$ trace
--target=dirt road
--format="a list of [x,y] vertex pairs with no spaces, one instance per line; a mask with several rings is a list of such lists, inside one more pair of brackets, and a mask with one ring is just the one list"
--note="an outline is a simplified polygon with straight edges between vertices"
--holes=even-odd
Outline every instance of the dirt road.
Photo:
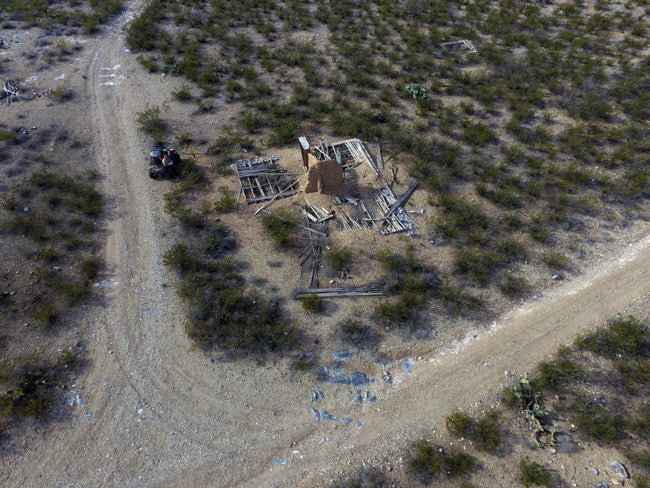
[[[348,461],[373,459],[397,449],[423,426],[439,423],[454,407],[463,407],[494,390],[505,381],[504,371],[523,373],[560,344],[570,342],[580,330],[602,323],[608,316],[649,298],[650,236],[630,246],[625,253],[524,307],[507,314],[489,329],[435,357],[416,364],[410,374],[395,374],[393,386],[377,387],[377,402],[357,408],[355,419],[363,423],[315,422],[310,410],[311,380],[285,378],[282,367],[256,366],[247,362],[210,363],[204,355],[192,350],[184,333],[182,309],[171,288],[162,285],[172,279],[161,263],[161,255],[170,243],[163,233],[170,227],[161,208],[166,182],[153,183],[147,178],[143,143],[135,128],[134,115],[147,101],[166,96],[141,80],[133,55],[126,53],[121,28],[143,3],[137,0],[88,51],[86,90],[96,135],[98,160],[111,209],[106,257],[113,280],[105,285],[106,306],[88,326],[93,331],[88,353],[92,362],[89,372],[72,388],[82,399],[74,404],[71,421],[62,424],[19,459],[3,466],[4,487],[35,487],[308,486],[348,466]],[[105,78],[107,71],[117,76]]]

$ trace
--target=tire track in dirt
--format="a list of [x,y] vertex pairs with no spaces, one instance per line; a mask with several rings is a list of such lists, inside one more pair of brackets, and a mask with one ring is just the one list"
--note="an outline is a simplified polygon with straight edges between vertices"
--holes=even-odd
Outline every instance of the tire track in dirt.
[[321,443],[312,437],[292,448],[307,454],[301,459],[296,457],[289,469],[263,472],[258,476],[242,481],[241,486],[310,486],[334,476],[350,462],[354,465],[391,456],[395,459],[401,456],[404,444],[412,441],[423,428],[435,426],[442,429],[445,417],[458,408],[465,408],[478,400],[490,404],[493,393],[501,391],[509,381],[505,372],[520,374],[532,370],[538,362],[564,344],[570,344],[578,334],[602,324],[613,315],[623,312],[630,306],[642,304],[647,308],[650,304],[650,235],[626,248],[621,255],[600,264],[596,268],[552,291],[540,299],[505,314],[486,331],[477,334],[468,334],[467,339],[419,365],[377,408],[384,412],[364,421],[364,428],[349,440],[355,446],[343,453],[324,449]]

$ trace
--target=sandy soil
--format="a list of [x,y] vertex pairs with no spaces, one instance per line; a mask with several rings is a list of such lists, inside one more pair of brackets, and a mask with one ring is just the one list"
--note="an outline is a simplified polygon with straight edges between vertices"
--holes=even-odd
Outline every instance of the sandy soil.
[[[370,384],[358,388],[376,399],[376,403],[345,401],[355,387],[322,383],[324,397],[311,404],[313,381],[309,376],[287,376],[286,370],[270,364],[257,366],[248,361],[212,362],[192,348],[185,334],[182,307],[171,287],[162,286],[173,279],[161,264],[161,255],[169,244],[165,232],[171,226],[162,209],[162,195],[168,188],[166,181],[153,184],[146,174],[141,136],[136,131],[133,114],[161,96],[138,77],[130,76],[140,70],[133,55],[126,56],[122,27],[144,3],[138,0],[85,52],[85,88],[95,129],[99,165],[113,210],[108,224],[107,261],[114,281],[105,286],[106,305],[87,326],[96,330],[88,347],[92,367],[74,388],[84,397],[83,405],[76,405],[73,421],[58,425],[21,456],[5,459],[0,480],[8,487],[118,486],[122,487],[309,486],[326,481],[357,462],[382,460],[385,455],[395,454],[424,427],[441,424],[448,412],[488,398],[510,378],[505,371],[521,374],[584,329],[601,324],[614,313],[649,302],[650,236],[631,243],[623,253],[506,315],[486,330],[474,333],[432,356],[423,355],[408,374],[400,363],[385,365],[393,384],[381,380],[381,369]],[[336,418],[352,417],[351,423],[328,421],[316,422],[310,408],[325,409]],[[106,67],[120,67],[113,84],[105,84]]]

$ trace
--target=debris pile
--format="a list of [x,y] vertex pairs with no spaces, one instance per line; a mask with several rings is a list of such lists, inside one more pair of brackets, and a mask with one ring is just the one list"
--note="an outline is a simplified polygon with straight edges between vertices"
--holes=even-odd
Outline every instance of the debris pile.
[[31,100],[39,96],[34,92],[28,93],[24,93],[20,91],[19,84],[10,80],[8,80],[3,83],[2,90],[0,90],[0,100],[4,100],[8,106],[12,101],[23,100]]
[[383,214],[378,220],[380,224],[380,232],[384,235],[406,231],[410,233],[414,231],[415,225],[413,221],[406,212],[403,207],[410,198],[417,187],[417,184],[410,188],[398,199],[390,187],[384,187],[377,190],[374,194],[375,202]]
[[319,141],[319,145],[310,148],[312,154],[319,160],[335,160],[344,170],[348,170],[365,163],[370,166],[377,176],[380,170],[363,142],[356,138],[346,140],[336,143],[330,145],[326,140],[324,143]]
[[465,40],[456,40],[458,41],[447,42],[440,44],[440,47],[446,50],[453,51],[459,50],[464,50],[470,53],[475,53],[477,52],[475,48],[469,41]]
[[298,179],[296,173],[290,173],[278,164],[278,156],[273,156],[270,158],[260,158],[252,160],[243,160],[236,163],[237,172],[241,187],[241,193],[249,204],[262,201],[271,200],[292,195],[299,191]]

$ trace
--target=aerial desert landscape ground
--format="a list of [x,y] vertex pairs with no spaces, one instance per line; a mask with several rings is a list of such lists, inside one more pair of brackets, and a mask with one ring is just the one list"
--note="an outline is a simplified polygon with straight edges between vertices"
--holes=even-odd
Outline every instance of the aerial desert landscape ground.
[[8,1],[0,6],[0,487],[513,487],[650,487],[650,334],[650,190],[650,60],[647,1],[384,0],[238,1],[204,0]]

